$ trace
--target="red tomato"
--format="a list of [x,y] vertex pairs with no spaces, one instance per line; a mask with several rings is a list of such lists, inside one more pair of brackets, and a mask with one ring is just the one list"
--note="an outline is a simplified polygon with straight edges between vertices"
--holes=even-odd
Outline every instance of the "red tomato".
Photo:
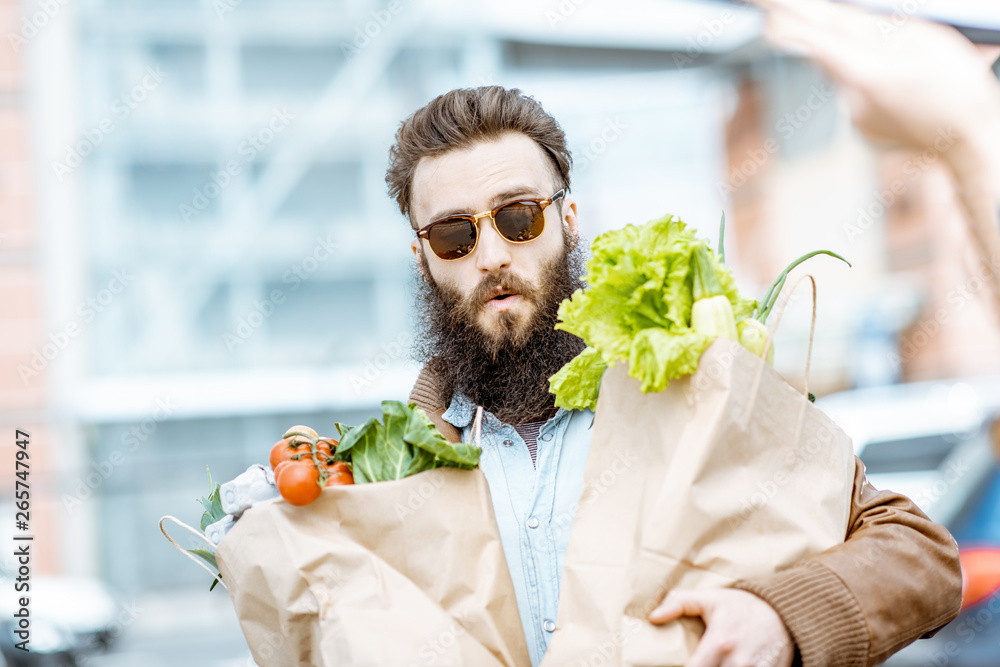
[[354,481],[350,466],[346,462],[340,461],[329,467],[329,477],[327,481],[327,486],[354,484]]
[[277,488],[284,499],[291,504],[299,506],[309,504],[319,497],[322,489],[319,485],[319,472],[314,464],[310,461],[292,461],[283,467],[276,477]]
[[277,465],[284,461],[291,460],[291,457],[300,451],[290,447],[289,439],[286,438],[279,441],[272,447],[269,458],[272,469],[276,469]]
[[309,459],[311,451],[309,441],[302,437],[285,438],[277,442],[272,448],[270,455],[270,462],[273,470],[281,461]]
[[280,470],[284,467],[293,462],[289,460],[285,460],[278,463],[278,465],[274,469],[275,482],[277,479],[277,475]]

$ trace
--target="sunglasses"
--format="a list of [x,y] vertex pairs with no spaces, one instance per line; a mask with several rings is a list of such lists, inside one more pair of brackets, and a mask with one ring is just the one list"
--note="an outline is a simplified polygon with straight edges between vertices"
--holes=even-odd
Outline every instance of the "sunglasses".
[[496,231],[506,240],[513,243],[524,243],[534,240],[542,234],[545,224],[544,211],[546,207],[565,196],[565,189],[560,189],[548,199],[525,199],[508,202],[489,211],[472,215],[454,215],[431,222],[417,231],[417,237],[426,239],[435,255],[443,260],[449,261],[456,260],[471,254],[477,246],[479,235],[478,220],[489,215]]

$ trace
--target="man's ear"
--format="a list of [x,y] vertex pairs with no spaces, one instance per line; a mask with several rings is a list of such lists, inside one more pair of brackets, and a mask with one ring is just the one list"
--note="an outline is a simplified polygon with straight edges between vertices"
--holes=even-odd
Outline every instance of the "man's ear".
[[421,241],[419,238],[414,238],[411,242],[411,249],[414,255],[418,270],[422,278],[426,284],[431,285],[430,277],[427,272],[428,271],[426,261],[423,255],[423,251]]
[[579,240],[579,222],[577,212],[577,203],[570,195],[566,195],[562,204],[561,209],[564,232],[567,236],[570,242],[570,249],[575,248]]

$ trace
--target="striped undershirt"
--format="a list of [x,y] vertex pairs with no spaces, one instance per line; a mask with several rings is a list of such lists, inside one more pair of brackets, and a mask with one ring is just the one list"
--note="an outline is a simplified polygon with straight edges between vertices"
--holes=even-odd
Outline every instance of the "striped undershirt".
[[537,454],[537,441],[540,429],[546,422],[544,421],[538,421],[518,425],[514,425],[514,428],[526,444],[532,459],[533,467],[537,468],[536,462]]

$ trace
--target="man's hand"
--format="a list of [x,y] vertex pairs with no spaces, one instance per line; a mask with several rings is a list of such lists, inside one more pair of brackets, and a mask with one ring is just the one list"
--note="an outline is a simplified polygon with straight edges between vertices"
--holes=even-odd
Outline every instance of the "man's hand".
[[874,142],[919,150],[938,148],[956,141],[1000,140],[1000,88],[989,67],[998,54],[994,48],[979,50],[955,29],[910,16],[884,15],[822,0],[754,0],[768,11],[766,34],[772,45],[808,55],[839,83],[851,107],[855,125]]
[[[990,66],[1000,54],[996,46],[975,46],[955,29],[909,16],[879,14],[825,0],[753,0],[767,11],[766,35],[771,45],[809,56],[838,82],[851,108],[855,126],[870,139],[878,143],[940,154],[957,178],[960,188],[968,187],[964,181],[982,180],[995,199],[993,205],[1000,204],[1000,99],[1000,88]],[[987,256],[1000,252],[994,238]]]
[[794,645],[782,620],[771,606],[760,598],[746,591],[724,588],[671,590],[659,607],[653,610],[648,617],[651,623],[663,624],[683,616],[700,616],[707,629],[687,663],[685,667],[791,667],[794,655]]
[[942,160],[950,169],[985,266],[994,274],[990,286],[996,314],[1000,318],[1000,270],[994,268],[995,257],[1000,256],[1000,235],[997,230],[997,208],[1000,202],[1000,87],[989,66],[999,54],[995,48],[978,48],[956,30],[898,12],[890,16],[823,0],[753,0],[767,10],[766,36],[772,44],[810,57],[840,84],[858,129],[875,142],[911,149]]

